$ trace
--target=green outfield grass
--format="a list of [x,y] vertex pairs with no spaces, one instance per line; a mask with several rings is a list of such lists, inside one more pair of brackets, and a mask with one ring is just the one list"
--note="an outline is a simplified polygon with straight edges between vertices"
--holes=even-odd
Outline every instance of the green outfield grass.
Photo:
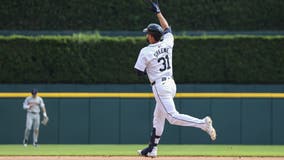
[[[41,145],[36,148],[31,145],[25,147],[22,145],[0,145],[0,156],[32,155],[57,156],[83,156],[133,156],[137,155],[136,150],[143,148],[146,145]],[[280,157],[284,157],[284,146],[276,145],[159,145],[159,156],[249,156]]]

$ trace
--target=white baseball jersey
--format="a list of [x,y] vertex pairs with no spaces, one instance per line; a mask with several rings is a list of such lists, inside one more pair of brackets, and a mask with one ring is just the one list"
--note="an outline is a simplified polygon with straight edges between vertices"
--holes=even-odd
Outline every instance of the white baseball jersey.
[[[200,128],[203,130],[206,130],[207,124],[205,123],[205,119],[200,119],[187,115],[179,113],[176,109],[173,99],[176,93],[176,85],[174,79],[170,77],[173,75],[172,64],[172,54],[174,43],[174,39],[170,29],[167,29],[163,36],[163,40],[154,44],[151,44],[141,50],[134,68],[135,68],[141,71],[146,71],[148,76],[151,83],[158,82],[152,85],[152,89],[155,97],[156,103],[155,109],[154,113],[153,126],[156,130],[156,135],[161,136],[163,132],[164,128],[165,120],[166,119],[172,124],[183,126],[190,126]],[[158,138],[155,142],[157,144],[159,140]],[[168,77],[162,81],[163,77]]]
[[159,42],[154,44],[150,44],[147,46],[141,49],[138,58],[134,67],[135,68],[143,72],[146,70],[149,79],[151,83],[163,77],[168,77],[173,76],[172,63],[172,54],[174,43],[174,38],[172,34],[170,29],[167,29],[165,34],[163,36],[163,40]]
[[[34,99],[32,96],[30,96],[26,98],[23,104],[23,108],[28,110],[28,112],[32,112],[39,113],[40,111],[40,106],[41,108],[45,107],[45,105],[42,98],[38,96],[37,95]],[[31,103],[32,105],[32,106],[30,109],[29,107]]]

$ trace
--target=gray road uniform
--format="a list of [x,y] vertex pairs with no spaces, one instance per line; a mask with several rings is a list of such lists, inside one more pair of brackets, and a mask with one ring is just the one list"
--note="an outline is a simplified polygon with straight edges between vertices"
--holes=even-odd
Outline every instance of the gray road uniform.
[[26,122],[26,127],[24,136],[25,140],[28,140],[30,131],[31,131],[33,125],[34,134],[33,135],[33,142],[36,143],[37,143],[38,139],[38,134],[34,133],[37,132],[38,132],[40,124],[40,110],[45,107],[45,105],[42,98],[38,96],[37,95],[34,99],[33,96],[30,96],[26,98],[23,104],[23,107],[26,111],[27,109]]

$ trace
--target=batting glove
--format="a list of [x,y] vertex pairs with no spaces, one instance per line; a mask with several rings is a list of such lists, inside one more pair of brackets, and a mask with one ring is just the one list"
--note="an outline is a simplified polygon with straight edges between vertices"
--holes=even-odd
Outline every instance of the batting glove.
[[157,14],[161,12],[160,9],[158,5],[158,3],[152,2],[151,2],[152,7],[151,10],[155,13]]

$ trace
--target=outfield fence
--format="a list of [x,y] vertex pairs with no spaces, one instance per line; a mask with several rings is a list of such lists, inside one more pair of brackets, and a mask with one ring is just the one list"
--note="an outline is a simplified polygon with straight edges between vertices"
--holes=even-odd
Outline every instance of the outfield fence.
[[[94,85],[86,85],[56,84],[52,85],[42,84],[38,84],[20,85],[22,84],[6,85],[2,84],[0,87],[0,124],[2,127],[0,141],[1,144],[13,144],[22,143],[25,125],[25,111],[21,108],[25,97],[28,96],[31,88],[38,88],[40,97],[41,95],[45,102],[50,122],[46,127],[41,126],[40,133],[40,142],[50,144],[142,144],[147,143],[152,126],[152,115],[155,104],[150,85],[135,84],[129,85],[112,85],[108,84]],[[243,85],[221,84],[217,85],[205,84],[201,85],[189,84],[177,84],[178,91],[175,101],[177,109],[179,112],[191,115],[200,118],[209,115],[213,118],[218,137],[215,144],[284,144],[284,130],[283,126],[284,100],[283,94],[284,90],[284,85]],[[211,142],[207,134],[198,129],[187,127],[183,127],[173,126],[166,123],[164,134],[161,140],[162,144],[207,144]]]

